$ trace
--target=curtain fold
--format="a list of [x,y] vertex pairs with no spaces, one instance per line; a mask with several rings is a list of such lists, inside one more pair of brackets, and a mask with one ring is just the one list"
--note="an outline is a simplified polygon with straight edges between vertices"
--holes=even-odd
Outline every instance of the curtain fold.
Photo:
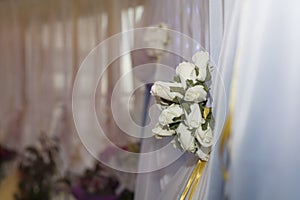
[[[17,1],[8,0],[0,2],[0,87],[1,91],[0,102],[0,126],[1,142],[20,151],[24,146],[34,143],[42,132],[60,138],[62,149],[62,155],[64,162],[64,170],[78,171],[93,163],[93,159],[87,152],[81,143],[75,129],[72,114],[72,95],[73,83],[80,65],[89,52],[102,41],[116,33],[134,28],[137,20],[135,12],[137,7],[143,7],[143,1],[131,0],[119,1],[93,0],[89,1],[79,0],[47,0],[41,1],[33,0]],[[130,142],[130,138],[117,128],[110,111],[110,102],[111,90],[126,68],[131,68],[131,64],[121,63],[119,59],[108,68],[106,74],[99,82],[96,95],[96,105],[99,121],[106,121],[105,128],[110,131],[109,136],[111,140],[121,146]],[[119,47],[112,47],[104,53],[109,54],[118,50]],[[94,60],[94,65],[101,66],[103,60]],[[140,113],[141,109],[136,106],[134,112]],[[87,79],[98,79],[92,75]],[[134,80],[129,81],[134,85]],[[127,86],[125,85],[124,93]],[[131,45],[130,41],[127,45]]]

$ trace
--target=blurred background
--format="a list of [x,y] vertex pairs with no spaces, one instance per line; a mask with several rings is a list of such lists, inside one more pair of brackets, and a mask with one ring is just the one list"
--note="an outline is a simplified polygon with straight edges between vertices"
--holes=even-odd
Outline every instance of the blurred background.
[[[65,193],[63,199],[83,199],[84,193],[107,197],[124,195],[131,199],[133,190],[129,182],[126,189],[120,187],[120,182],[117,172],[113,172],[100,166],[87,152],[81,143],[75,130],[72,116],[71,103],[73,83],[78,69],[82,61],[93,48],[102,41],[117,33],[134,28],[141,18],[144,10],[144,1],[136,0],[109,1],[105,0],[27,0],[23,1],[5,0],[0,2],[0,89],[1,93],[0,102],[0,133],[1,155],[1,170],[3,174],[1,182],[0,199],[45,199],[49,198],[58,199],[61,193]],[[109,131],[111,140],[119,146],[126,148],[139,148],[135,143],[120,136],[120,131],[113,123],[108,107],[110,100],[111,87],[120,75],[131,69],[130,54],[123,56],[111,65],[118,65],[108,68],[101,80],[97,92],[97,111],[103,123]],[[131,79],[126,82],[127,92],[132,87],[135,80]],[[132,38],[127,38],[127,45],[133,45]],[[133,111],[138,115],[142,111]],[[114,195],[117,188],[119,189],[118,194]],[[101,65],[101,61],[98,61],[97,65]],[[54,184],[60,182],[62,186]],[[18,185],[24,182],[25,186]],[[53,189],[54,185],[60,187]],[[138,121],[140,116],[135,116]],[[138,90],[135,95],[139,95]],[[18,197],[13,196],[18,193]]]
[[[212,54],[217,62],[221,43],[223,20],[218,18],[215,26],[209,25],[209,1],[137,0],[0,0],[0,148],[0,199],[8,200],[13,199],[31,200],[60,199],[98,200],[105,199],[133,199],[135,187],[136,175],[113,170],[98,162],[87,151],[81,142],[75,128],[72,112],[72,94],[73,84],[80,65],[91,50],[102,41],[115,34],[136,28],[165,23],[172,29],[182,32],[193,38]],[[123,54],[109,66],[99,81],[96,92],[96,110],[99,122],[110,140],[122,149],[132,152],[140,152],[141,141],[122,132],[113,119],[112,112],[110,108],[112,89],[122,75],[129,74],[122,82],[115,105],[119,105],[120,116],[128,108],[133,121],[140,126],[145,124],[145,108],[149,86],[134,88],[157,75],[151,69],[141,74],[135,74],[131,72],[134,66],[157,61],[156,59],[147,56],[144,50]],[[117,155],[105,141],[97,141],[96,149],[111,162],[137,168],[138,160],[128,160]],[[159,62],[174,67],[182,60],[181,56],[169,54]],[[201,46],[191,48],[179,40],[174,41],[174,48],[192,52]],[[122,39],[122,46],[126,48],[134,46],[134,34]],[[89,118],[82,116],[82,122],[86,122],[87,137],[89,132],[95,131],[88,126]],[[108,56],[115,51],[119,51],[119,45],[106,50],[104,54]],[[96,66],[103,67],[104,60],[99,59],[94,61]],[[85,78],[88,80],[99,78],[91,75]],[[221,7],[216,12],[221,17]],[[171,78],[172,74],[164,75]],[[130,102],[126,101],[130,95]],[[154,142],[150,139],[149,144]]]

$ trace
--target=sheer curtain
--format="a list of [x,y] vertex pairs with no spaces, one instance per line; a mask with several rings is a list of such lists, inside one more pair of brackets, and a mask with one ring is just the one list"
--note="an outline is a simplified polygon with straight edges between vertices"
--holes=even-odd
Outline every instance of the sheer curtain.
[[[0,2],[0,89],[1,93],[0,100],[0,124],[1,142],[19,150],[26,145],[34,143],[41,132],[58,137],[62,144],[62,155],[64,162],[64,170],[72,170],[77,171],[92,163],[92,159],[82,145],[75,130],[72,117],[71,104],[72,88],[75,77],[81,63],[86,56],[97,44],[110,36],[119,32],[134,28],[143,11],[143,1],[133,0],[124,0],[120,1],[114,0],[93,0],[89,1],[79,0],[28,0],[22,1],[6,0]],[[129,55],[125,55],[119,60],[112,64],[101,81],[97,90],[97,112],[101,114],[101,119],[110,131],[109,137],[118,145],[122,145],[129,140],[113,123],[111,113],[106,110],[110,105],[109,99],[111,94],[110,90],[120,76],[131,68],[131,62],[128,63]],[[134,86],[135,80],[131,79],[126,83],[129,88]],[[140,113],[139,107],[135,106],[133,113]],[[98,59],[96,65],[101,65],[102,61]],[[127,45],[132,45],[132,41],[128,39]],[[137,102],[143,96],[135,98]],[[90,79],[99,78],[91,76]]]
[[[179,1],[169,0],[161,1],[151,0],[146,3],[142,22],[144,26],[151,26],[162,22],[167,24],[170,28],[187,35],[196,40],[204,49],[210,53],[212,59],[217,67],[223,36],[225,22],[223,15],[224,1],[219,0],[207,1],[203,0],[191,1]],[[171,165],[158,171],[139,175],[137,180],[136,193],[135,199],[178,199],[195,164],[196,160],[194,155],[186,154]],[[191,55],[201,48],[189,45],[179,40],[171,41],[172,48],[178,49],[182,56],[187,52]],[[150,165],[165,157],[174,157],[180,153],[175,151],[162,154],[162,152],[149,160],[144,160],[140,161],[140,165]],[[149,151],[151,149],[156,149],[164,143],[151,138],[143,141],[143,150]],[[182,60],[182,58],[176,58],[168,56],[170,58],[161,58],[162,63],[175,68]],[[155,76],[158,80],[172,80],[172,74],[165,74],[161,72],[149,72],[148,78]],[[208,181],[211,169],[209,168],[206,173],[199,188],[195,196],[197,199],[200,195],[205,195],[200,190],[205,190],[204,187]],[[147,127],[145,131],[151,132],[151,127]],[[137,57],[135,63],[139,63]],[[135,61],[134,54],[132,59]]]

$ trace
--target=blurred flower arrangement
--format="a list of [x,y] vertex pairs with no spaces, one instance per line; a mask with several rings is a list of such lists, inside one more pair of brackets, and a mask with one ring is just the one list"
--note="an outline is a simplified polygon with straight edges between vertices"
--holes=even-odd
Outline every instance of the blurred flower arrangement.
[[19,166],[20,179],[19,184],[19,190],[18,194],[15,194],[15,200],[46,200],[51,199],[52,191],[56,190],[55,189],[55,184],[59,177],[57,167],[59,148],[57,139],[51,139],[45,135],[42,135],[39,139],[38,144],[30,146],[25,149],[21,156]]
[[17,152],[11,149],[7,148],[0,144],[0,181],[5,177],[9,163],[14,160],[14,159],[17,155]]
[[[22,153],[18,154],[14,151],[6,148],[0,145],[1,170],[1,174],[4,175],[2,168],[5,163],[12,160],[17,161],[18,171],[19,176],[18,181],[18,191],[14,195],[15,200],[96,200],[133,200],[136,174],[124,173],[111,169],[97,161],[93,167],[85,169],[82,173],[76,174],[69,171],[63,175],[59,170],[62,163],[60,159],[60,151],[59,140],[56,138],[51,138],[44,134],[39,139],[37,143],[29,146],[24,149]],[[128,165],[129,167],[137,165],[137,160],[131,160],[111,152],[109,147],[103,153],[110,161]],[[138,152],[140,147],[139,143],[131,143],[121,148],[126,151]]]
[[133,193],[127,190],[122,191],[119,195],[116,191],[120,184],[118,178],[113,174],[111,170],[102,165],[97,161],[92,169],[86,169],[83,174],[78,176],[72,182],[73,185],[71,190],[74,197],[78,200],[129,200],[133,199]]
[[[103,165],[97,161],[92,169],[86,169],[82,175],[78,175],[75,181],[73,180],[72,192],[75,198],[79,200],[132,200],[134,196],[134,190],[136,175],[128,173],[120,172]],[[135,167],[137,164],[137,160],[133,160],[129,158],[121,156],[116,152],[114,148],[107,147],[100,155],[101,159],[103,159],[111,163],[126,165],[130,167]],[[123,150],[133,152],[138,152],[140,148],[139,143],[130,143],[127,145],[122,147]]]
[[111,177],[99,163],[96,163],[93,169],[86,169],[83,174],[78,176],[76,181],[73,184],[72,188],[72,192],[76,199],[81,200],[99,200],[115,200],[117,199],[115,195],[115,190],[118,186],[118,182],[115,177]]
[[[127,200],[133,199],[135,186],[136,174],[117,171],[113,169],[106,167],[106,169],[111,176],[115,177],[118,181],[118,186],[115,191],[116,195],[120,198],[117,199],[124,200],[122,199]],[[104,160],[109,163],[113,166],[118,165],[122,165],[127,167],[125,168],[135,169],[138,165],[138,161],[136,157],[129,156],[123,155],[125,154],[120,154],[120,152],[115,150],[115,148],[109,147],[107,147],[105,151],[103,151],[100,155],[101,160]],[[138,142],[130,142],[126,146],[120,147],[125,151],[132,152],[137,154],[140,150],[140,143]]]

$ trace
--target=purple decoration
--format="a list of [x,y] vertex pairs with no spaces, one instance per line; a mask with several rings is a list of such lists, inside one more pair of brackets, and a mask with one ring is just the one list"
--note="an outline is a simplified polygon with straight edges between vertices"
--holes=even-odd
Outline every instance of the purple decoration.
[[117,197],[113,195],[104,196],[100,195],[92,194],[87,194],[84,189],[79,186],[74,186],[76,187],[72,187],[72,193],[74,197],[78,200],[117,200]]

